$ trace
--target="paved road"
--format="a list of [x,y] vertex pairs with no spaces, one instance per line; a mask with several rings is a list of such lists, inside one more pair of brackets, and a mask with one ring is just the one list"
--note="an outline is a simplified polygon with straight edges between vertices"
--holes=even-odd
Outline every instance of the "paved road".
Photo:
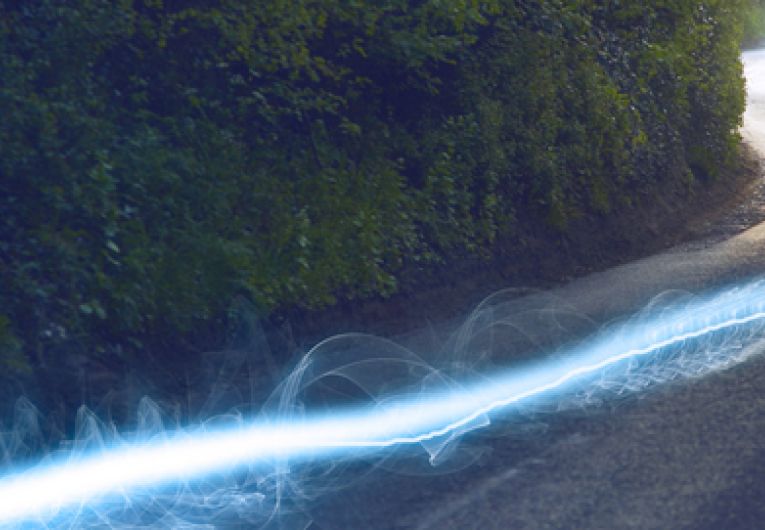
[[[493,428],[504,435],[490,440],[492,426],[479,436],[484,452],[470,468],[440,476],[411,477],[376,470],[355,486],[327,495],[311,510],[312,528],[523,529],[748,529],[765,528],[765,340],[749,346],[757,353],[749,361],[705,378],[675,383],[632,398],[581,410],[543,416],[531,422]],[[600,322],[609,315],[624,314],[649,301],[655,294],[674,289],[698,291],[765,273],[765,223],[720,243],[686,245],[662,254],[578,280],[556,291],[529,297],[518,303],[536,307],[552,294],[560,304]],[[745,119],[744,137],[765,154],[765,52],[745,53],[745,65],[749,86],[749,104]],[[428,343],[424,335],[404,338],[415,347]]]

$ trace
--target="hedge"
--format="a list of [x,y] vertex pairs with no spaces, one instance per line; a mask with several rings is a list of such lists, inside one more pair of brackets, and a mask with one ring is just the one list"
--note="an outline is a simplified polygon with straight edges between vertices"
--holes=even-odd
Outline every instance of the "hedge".
[[341,300],[391,294],[403,266],[443,261],[468,254],[490,255],[497,239],[522,238],[521,223],[542,223],[564,232],[572,218],[603,215],[616,208],[638,207],[645,191],[670,181],[689,183],[718,178],[735,155],[745,94],[739,54],[746,0],[662,0],[657,2],[586,0],[362,0],[80,1],[0,2],[0,348],[8,360],[41,362],[57,352],[139,350],[150,341],[173,345],[226,326],[234,299],[245,297],[266,312],[290,306],[321,307]]

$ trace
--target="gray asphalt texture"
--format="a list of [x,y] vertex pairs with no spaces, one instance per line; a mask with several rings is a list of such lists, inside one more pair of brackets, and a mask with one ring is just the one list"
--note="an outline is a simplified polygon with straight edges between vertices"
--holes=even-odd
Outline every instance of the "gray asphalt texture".
[[705,529],[762,528],[765,520],[765,357],[712,376],[664,389],[618,407],[563,419],[549,428],[553,431],[524,441],[503,439],[494,444],[492,453],[473,468],[442,477],[416,478],[371,476],[368,483],[341,494],[316,514],[316,528],[389,528],[454,529],[478,528],[567,529],[670,528]]
[[[754,354],[748,361],[704,378],[675,382],[629,398],[535,419],[532,424],[500,429],[502,436],[491,439],[492,426],[479,435],[483,454],[468,468],[438,476],[408,476],[376,470],[354,486],[325,495],[311,508],[312,528],[519,529],[765,529],[765,340],[748,345]],[[765,274],[765,223],[735,234],[765,212],[765,186],[759,184],[749,201],[696,241],[649,258],[577,280],[555,291],[552,296],[598,322],[637,309],[659,293],[676,289],[700,292]],[[749,101],[743,137],[761,153],[765,153],[765,52],[746,52],[745,65],[749,86]]]

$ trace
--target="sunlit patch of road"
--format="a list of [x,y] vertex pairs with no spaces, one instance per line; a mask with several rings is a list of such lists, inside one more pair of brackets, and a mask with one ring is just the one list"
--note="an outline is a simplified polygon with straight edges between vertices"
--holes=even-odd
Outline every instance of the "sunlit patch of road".
[[747,107],[744,116],[744,125],[742,129],[742,136],[761,153],[765,155],[765,49],[745,52],[743,56],[744,69],[747,82]]

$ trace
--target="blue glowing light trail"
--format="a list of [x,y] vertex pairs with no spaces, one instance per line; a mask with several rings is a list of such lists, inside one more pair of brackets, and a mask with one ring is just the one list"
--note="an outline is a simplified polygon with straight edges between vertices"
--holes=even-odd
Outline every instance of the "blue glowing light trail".
[[161,441],[127,444],[77,459],[63,460],[0,478],[0,525],[48,519],[63,511],[101,502],[110,496],[130,498],[131,490],[144,487],[152,488],[181,481],[193,481],[213,472],[279,459],[297,460],[332,457],[340,451],[378,450],[395,446],[422,443],[457,433],[483,417],[507,406],[557,391],[565,392],[574,383],[587,384],[587,378],[627,360],[641,358],[723,332],[732,332],[765,321],[765,284],[755,283],[679,308],[664,311],[655,317],[623,326],[619,330],[571,350],[565,360],[548,361],[531,370],[506,372],[491,379],[464,385],[463,390],[402,397],[375,408],[348,409],[292,421],[255,421],[248,426],[214,431],[172,433]]

